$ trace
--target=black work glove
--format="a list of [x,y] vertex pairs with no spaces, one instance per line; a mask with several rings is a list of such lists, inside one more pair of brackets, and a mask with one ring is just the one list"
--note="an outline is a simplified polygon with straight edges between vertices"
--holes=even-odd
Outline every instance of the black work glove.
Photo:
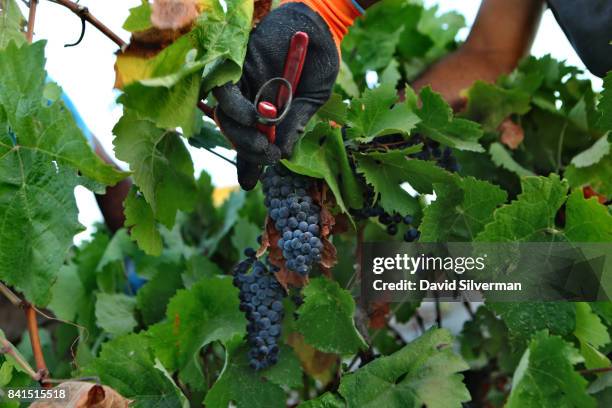
[[[216,117],[222,131],[233,143],[238,153],[237,160],[238,179],[241,187],[247,190],[254,188],[260,176],[263,165],[276,163],[282,158],[289,158],[295,145],[308,121],[329,98],[339,70],[339,57],[331,32],[324,20],[304,3],[287,3],[270,12],[251,33],[249,40],[242,76],[237,84],[229,83],[212,91],[218,102]],[[298,31],[306,32],[309,36],[309,45],[300,81],[287,114],[276,128],[276,140],[274,144],[269,143],[267,137],[256,129],[257,111],[253,102],[258,91],[265,82],[272,78],[282,76],[285,61],[291,38]],[[261,100],[275,103],[279,83],[275,81],[274,85],[266,87]],[[283,110],[279,107],[279,115]]]

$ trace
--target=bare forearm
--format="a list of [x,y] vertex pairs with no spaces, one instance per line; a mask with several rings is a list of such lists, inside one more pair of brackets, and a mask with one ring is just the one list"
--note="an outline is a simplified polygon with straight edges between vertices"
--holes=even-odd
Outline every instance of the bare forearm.
[[500,68],[505,71],[513,69],[521,58],[525,56],[529,51],[538,28],[540,19],[544,8],[544,0],[483,0],[473,27],[463,47],[466,51],[477,53],[486,53],[500,64]]

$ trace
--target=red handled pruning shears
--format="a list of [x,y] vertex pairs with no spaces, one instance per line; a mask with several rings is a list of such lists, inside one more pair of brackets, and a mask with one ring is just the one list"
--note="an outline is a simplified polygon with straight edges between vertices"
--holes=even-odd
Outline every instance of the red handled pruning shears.
[[[265,83],[259,91],[255,101],[259,116],[259,122],[256,128],[261,132],[266,134],[270,143],[274,143],[276,138],[276,125],[283,117],[287,112],[290,106],[293,94],[296,92],[306,57],[309,38],[308,34],[304,32],[296,32],[291,39],[286,59],[282,77],[273,78]],[[276,81],[281,82],[278,90],[275,104],[265,101],[259,101],[259,98],[264,88]],[[278,109],[283,109],[283,113],[278,117]]]

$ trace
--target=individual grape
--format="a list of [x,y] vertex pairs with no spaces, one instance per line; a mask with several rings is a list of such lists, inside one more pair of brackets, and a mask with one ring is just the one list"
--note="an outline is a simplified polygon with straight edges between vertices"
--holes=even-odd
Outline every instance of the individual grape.
[[409,228],[404,235],[404,241],[408,242],[412,242],[419,238],[420,233],[414,228]]
[[[307,193],[311,185],[311,179],[291,172],[280,164],[268,166],[263,175],[262,183],[265,196],[265,202],[274,225],[278,232],[282,234],[277,243],[285,260],[285,264],[289,270],[305,275],[309,273],[313,263],[320,259],[320,252],[317,257],[311,251],[322,246],[320,239],[320,207],[314,204],[312,199]],[[316,242],[311,240],[316,237]]]
[[384,213],[379,216],[379,221],[383,224],[388,225],[392,223],[393,221],[391,216],[387,213]]
[[264,369],[278,362],[278,343],[281,333],[280,327],[283,316],[282,299],[286,294],[274,275],[277,268],[264,264],[253,257],[249,257],[234,268],[233,284],[239,289],[240,310],[244,312],[248,322],[247,327],[247,342],[250,346],[249,353],[249,365],[256,370]]
[[398,231],[398,228],[396,224],[391,224],[387,226],[387,233],[390,235],[396,235]]

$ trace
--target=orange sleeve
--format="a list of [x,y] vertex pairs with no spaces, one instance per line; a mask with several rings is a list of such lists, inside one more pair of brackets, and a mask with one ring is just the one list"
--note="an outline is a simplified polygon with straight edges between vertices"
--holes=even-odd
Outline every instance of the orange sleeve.
[[349,27],[353,24],[354,20],[361,15],[360,11],[357,9],[351,0],[282,0],[281,4],[293,2],[296,3],[303,3],[309,7],[323,18],[329,28],[337,48],[340,56],[340,44]]

